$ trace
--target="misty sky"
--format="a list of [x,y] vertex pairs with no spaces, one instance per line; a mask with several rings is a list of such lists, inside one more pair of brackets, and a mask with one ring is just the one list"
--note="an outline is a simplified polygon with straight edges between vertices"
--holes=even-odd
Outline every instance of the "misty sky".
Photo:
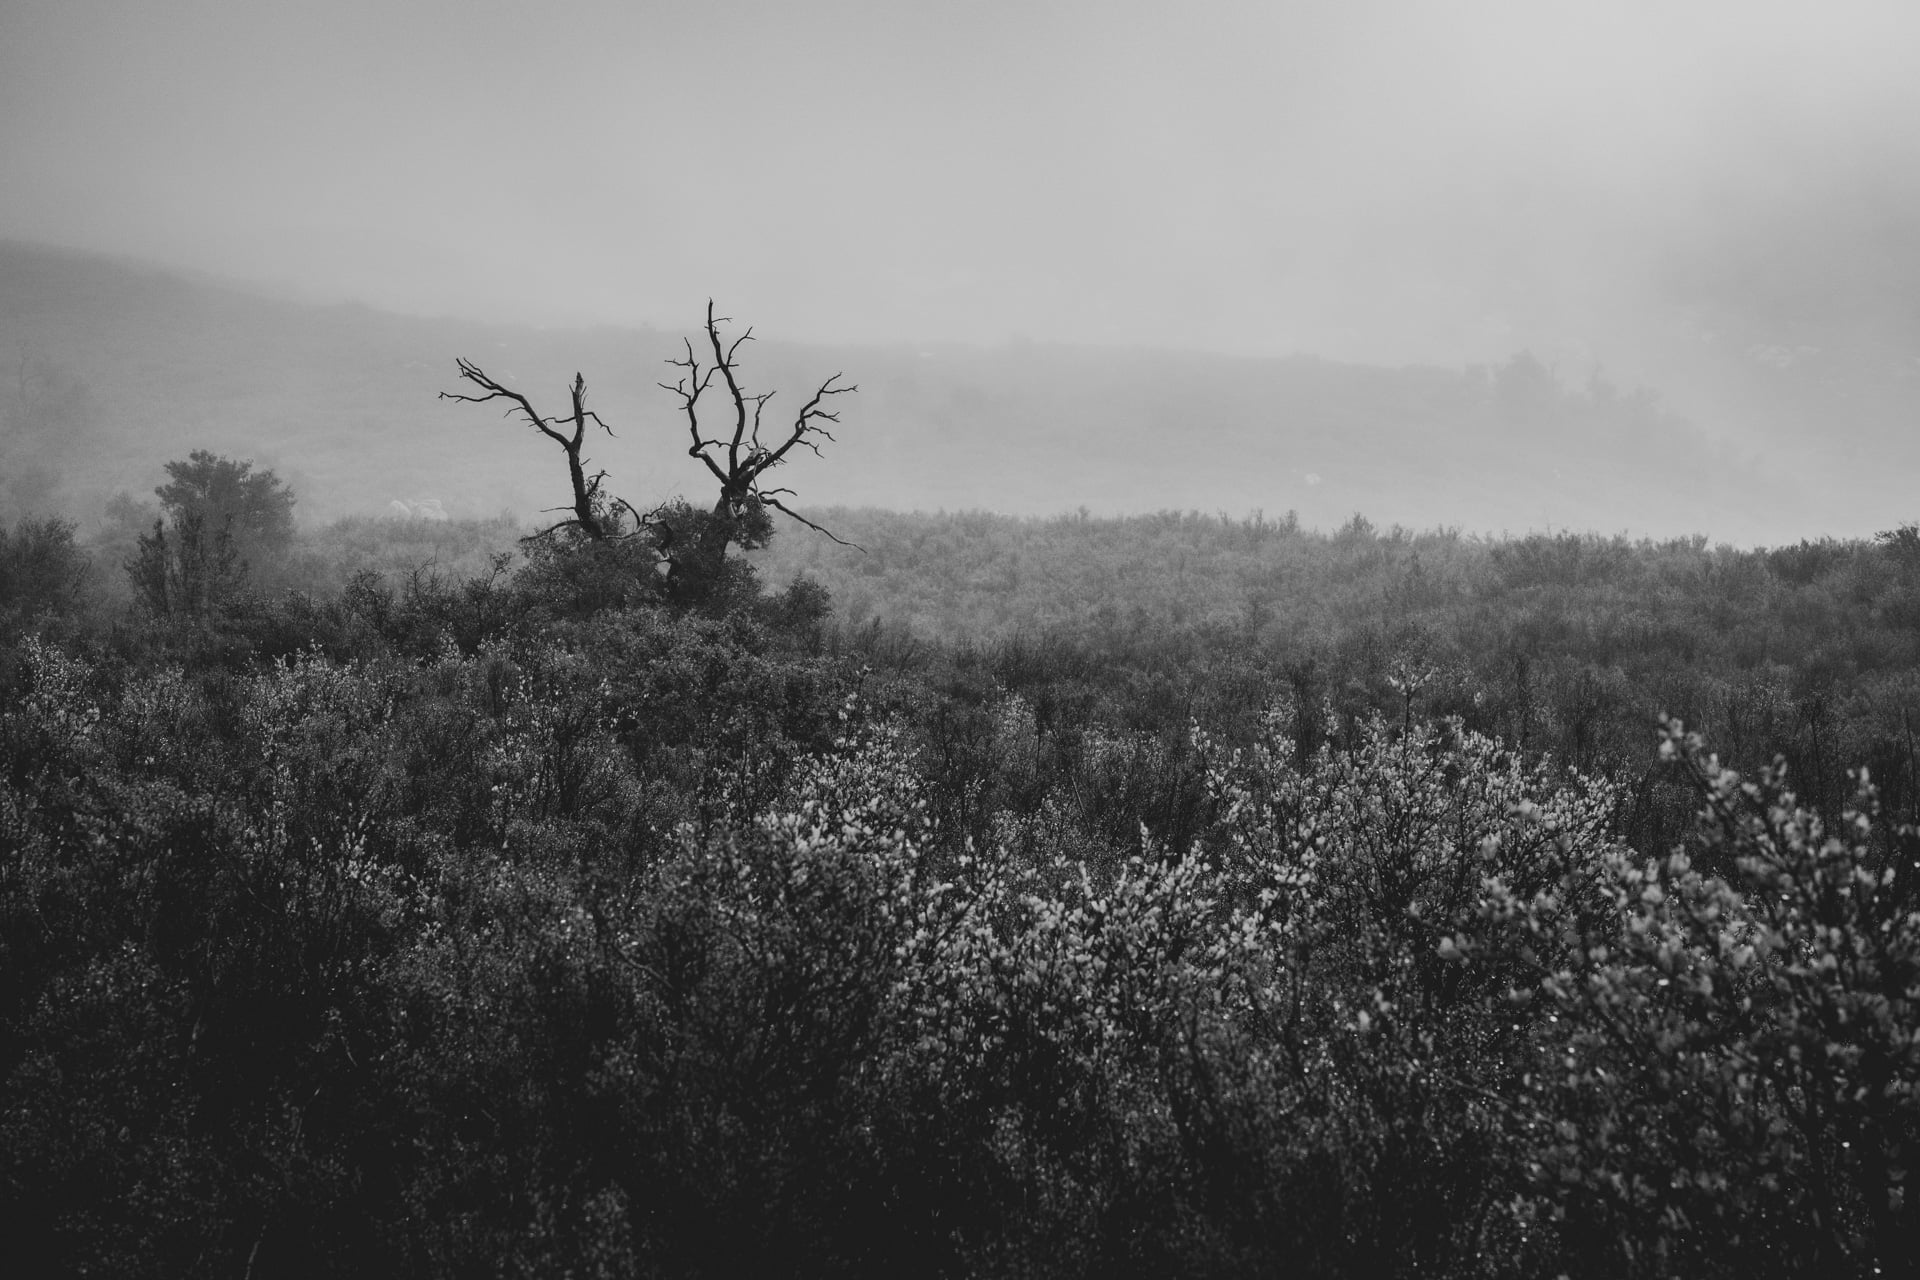
[[544,323],[627,322],[686,328],[710,294],[770,335],[830,341],[1059,339],[1397,362],[1489,360],[1528,345],[1562,362],[1653,376],[1659,355],[1730,330],[1740,343],[1794,344],[1839,330],[1920,333],[1920,4],[1744,1],[1188,3],[924,3],[583,3],[0,0],[0,235],[104,250],[413,311]]

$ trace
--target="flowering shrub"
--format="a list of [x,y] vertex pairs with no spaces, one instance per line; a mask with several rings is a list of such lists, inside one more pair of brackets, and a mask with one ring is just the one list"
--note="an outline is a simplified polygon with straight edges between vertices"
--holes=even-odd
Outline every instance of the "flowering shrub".
[[[34,638],[12,650],[0,686],[0,1229],[75,1270],[341,1273],[1305,1274],[1459,1276],[1911,1274],[1920,948],[1920,836],[1882,818],[1863,775],[1853,809],[1825,824],[1770,770],[1742,778],[1672,725],[1663,777],[1622,783],[1535,760],[1455,720],[1425,721],[1403,679],[1401,715],[1316,716],[1315,702],[1188,723],[1171,679],[1142,679],[1155,716],[1065,726],[1063,695],[957,667],[945,692],[788,643],[759,615],[608,609],[519,629],[390,627],[374,601],[333,652],[304,641],[273,661],[84,657]],[[1703,811],[1684,849],[1632,846],[1625,813],[1690,794]]]
[[1304,761],[1281,730],[1291,717],[1274,715],[1261,742],[1215,765],[1210,782],[1223,816],[1210,853],[1256,1007],[1264,1011],[1265,1043],[1221,1038],[1256,1065],[1215,1064],[1214,1078],[1244,1080],[1245,1093],[1212,1110],[1213,1142],[1269,1173],[1268,1203],[1282,1213],[1279,1186],[1311,1185],[1312,1220],[1290,1250],[1310,1249],[1334,1269],[1439,1274],[1525,1271],[1544,1247],[1521,1200],[1523,1152],[1500,1101],[1521,1077],[1540,1029],[1509,960],[1463,952],[1455,938],[1473,924],[1485,882],[1542,884],[1563,864],[1605,855],[1616,797],[1603,782],[1529,763],[1456,724],[1365,722],[1350,751],[1324,744]]
[[[1534,891],[1490,881],[1481,911],[1490,944],[1529,966],[1543,996],[1564,1018],[1568,1034],[1547,1044],[1513,1102],[1537,1136],[1534,1171],[1541,1196],[1567,1224],[1594,1274],[1902,1274],[1915,1269],[1920,1217],[1906,1186],[1916,1153],[1920,1067],[1920,916],[1905,880],[1916,867],[1914,834],[1877,827],[1875,796],[1865,777],[1839,831],[1798,805],[1777,766],[1750,780],[1725,768],[1675,722],[1669,725],[1662,753],[1695,782],[1704,803],[1694,848],[1651,860],[1618,850],[1596,864],[1568,864],[1559,882]],[[1569,893],[1599,892],[1609,910],[1583,918],[1568,910]],[[1725,881],[1696,869],[1700,853],[1735,869]]]

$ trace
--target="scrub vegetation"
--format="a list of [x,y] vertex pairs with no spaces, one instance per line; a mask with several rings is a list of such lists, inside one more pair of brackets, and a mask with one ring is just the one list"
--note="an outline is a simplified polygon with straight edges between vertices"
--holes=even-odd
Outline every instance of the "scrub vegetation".
[[[207,452],[170,467],[159,512],[135,504],[90,540],[59,519],[22,518],[0,534],[0,1232],[61,1275],[1031,1275],[1783,1276],[1913,1274],[1920,1209],[1909,1189],[1920,1131],[1920,792],[1911,716],[1920,704],[1920,532],[1756,551],[1563,535],[1500,540],[1186,515],[1040,521],[813,510],[847,544],[771,523],[756,422],[710,437],[687,402],[693,444],[724,481],[718,504],[639,511],[602,494],[570,434],[571,519],[525,542],[509,524],[357,519],[302,533],[276,475]],[[789,430],[803,440],[825,420],[817,397]]]

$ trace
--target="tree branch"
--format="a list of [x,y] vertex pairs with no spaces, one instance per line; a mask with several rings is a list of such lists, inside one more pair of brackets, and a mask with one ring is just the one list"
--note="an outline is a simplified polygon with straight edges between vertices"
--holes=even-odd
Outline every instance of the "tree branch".
[[[731,319],[716,315],[714,302],[709,298],[705,321],[705,347],[711,351],[711,363],[703,366],[690,339],[683,339],[684,356],[666,362],[685,373],[677,382],[658,384],[679,397],[689,430],[689,456],[699,459],[721,488],[715,514],[738,516],[748,500],[759,500],[844,545],[853,546],[777,501],[774,495],[793,493],[787,489],[761,490],[760,481],[768,470],[783,463],[795,445],[802,445],[822,457],[817,438],[834,439],[826,424],[839,422],[838,412],[826,406],[831,397],[859,390],[855,385],[840,386],[840,372],[827,379],[801,408],[784,440],[770,449],[761,438],[765,407],[775,393],[748,394],[738,378],[738,352],[753,336],[751,328],[728,342],[718,330]],[[735,421],[731,436],[702,437],[697,406],[717,374],[725,385]],[[725,526],[716,526],[715,537],[729,537]]]
[[439,398],[458,402],[483,403],[499,399],[509,400],[513,405],[507,411],[510,416],[516,407],[530,424],[566,448],[566,437],[553,430],[525,396],[508,388],[489,377],[478,366],[463,358],[455,358],[460,376],[485,390],[488,394],[476,396],[452,392],[440,392]]
[[[547,418],[538,413],[527,397],[492,378],[472,362],[460,357],[455,360],[461,377],[481,389],[486,394],[476,395],[441,391],[440,399],[479,404],[501,399],[509,402],[508,415],[519,412],[529,423],[562,447],[566,455],[575,516],[534,536],[543,537],[568,524],[577,525],[593,540],[604,540],[609,532],[595,506],[604,470],[589,480],[585,474],[582,450],[586,423],[591,419],[612,437],[612,429],[585,405],[586,387],[583,375],[577,372],[569,390],[573,413],[569,419]],[[571,423],[571,436],[555,428],[562,421]]]
[[829,530],[795,512],[774,498],[761,494],[761,501],[765,504],[779,510],[791,518],[824,535],[838,544],[866,553],[866,549],[858,544],[843,539]]

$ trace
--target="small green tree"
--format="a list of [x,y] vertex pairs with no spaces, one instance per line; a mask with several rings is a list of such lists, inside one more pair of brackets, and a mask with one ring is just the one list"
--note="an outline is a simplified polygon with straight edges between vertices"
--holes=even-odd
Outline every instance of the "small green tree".
[[55,518],[20,520],[11,531],[0,524],[0,636],[13,635],[36,616],[71,614],[83,600],[90,571],[88,558],[75,544],[73,523]]
[[187,460],[166,463],[169,482],[155,490],[165,512],[179,529],[188,517],[197,517],[202,530],[216,536],[225,531],[241,558],[284,552],[293,539],[295,494],[270,470],[254,471],[251,460],[237,461],[196,449]]
[[174,515],[170,537],[166,521],[156,519],[151,533],[140,536],[135,554],[124,565],[139,602],[155,616],[182,615],[207,616],[232,599],[245,584],[247,566],[240,557],[231,531],[232,519],[211,532],[202,513],[190,510]]

